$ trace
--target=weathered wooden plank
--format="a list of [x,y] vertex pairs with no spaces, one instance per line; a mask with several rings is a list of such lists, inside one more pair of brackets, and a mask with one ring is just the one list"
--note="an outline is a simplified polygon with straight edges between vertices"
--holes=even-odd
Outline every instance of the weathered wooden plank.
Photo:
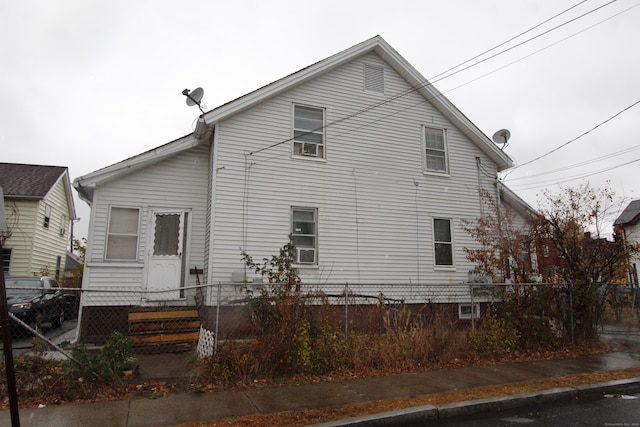
[[142,344],[163,343],[186,341],[197,341],[199,337],[199,330],[198,332],[194,332],[175,334],[162,334],[152,335],[136,336],[130,337],[134,345]]
[[183,330],[199,330],[200,324],[200,320],[188,321],[178,320],[180,321],[167,320],[162,322],[154,322],[134,323],[130,324],[129,331],[131,333],[162,331],[167,331],[167,332]]
[[128,320],[129,318],[129,322],[152,321],[163,320],[179,319],[188,318],[198,318],[198,310],[172,310],[170,311],[159,311],[139,312],[135,312],[129,313]]

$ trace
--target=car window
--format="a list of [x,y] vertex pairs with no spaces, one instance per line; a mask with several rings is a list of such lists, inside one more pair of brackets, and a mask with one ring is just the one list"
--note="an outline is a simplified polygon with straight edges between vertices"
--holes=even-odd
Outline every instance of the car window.
[[39,295],[41,292],[41,285],[40,280],[36,278],[32,279],[28,278],[20,279],[14,279],[8,278],[5,282],[6,291],[7,297],[19,297],[35,295]]
[[43,278],[44,286],[45,289],[52,289],[56,290],[59,289],[59,285],[57,281],[55,279],[47,278]]

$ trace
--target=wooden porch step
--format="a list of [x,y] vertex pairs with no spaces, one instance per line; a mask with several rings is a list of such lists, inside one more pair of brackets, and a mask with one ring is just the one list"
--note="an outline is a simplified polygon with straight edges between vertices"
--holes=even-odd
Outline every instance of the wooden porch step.
[[129,330],[129,337],[132,341],[135,353],[158,353],[181,352],[195,348],[199,339],[200,321],[197,310],[190,308],[161,308],[157,309],[148,309],[133,311],[128,314]]

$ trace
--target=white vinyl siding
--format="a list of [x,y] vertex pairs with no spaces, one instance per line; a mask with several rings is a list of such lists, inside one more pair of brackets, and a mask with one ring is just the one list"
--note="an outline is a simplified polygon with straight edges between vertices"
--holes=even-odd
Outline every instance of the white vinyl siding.
[[[210,154],[207,147],[199,146],[95,189],[85,281],[89,286],[134,289],[143,287],[145,277],[144,262],[151,234],[148,218],[154,207],[182,209],[191,208],[186,266],[201,268],[207,253],[206,282],[220,284],[222,305],[245,296],[243,288],[230,282],[236,273],[245,271],[240,248],[258,260],[276,255],[292,231],[292,207],[313,207],[315,213],[317,264],[299,269],[303,284],[352,283],[371,284],[371,295],[395,293],[393,284],[412,284],[416,297],[452,303],[459,302],[453,288],[468,292],[468,273],[475,266],[462,255],[462,248],[479,246],[460,226],[461,221],[480,217],[478,187],[494,192],[495,164],[447,118],[373,51],[255,105],[215,123],[215,143]],[[138,262],[103,263],[107,242],[108,210],[110,206],[139,207],[140,215]],[[323,156],[331,161],[301,161],[293,152],[296,105],[315,110],[316,121],[327,125],[322,130]],[[425,125],[432,129],[446,129],[446,173],[426,173]],[[435,269],[434,217],[449,219],[454,265]],[[365,65],[384,68],[384,92],[394,101],[380,103],[380,93],[363,89],[363,70]],[[487,174],[478,177],[476,165],[477,153]],[[426,284],[445,286],[447,292],[435,293]],[[217,304],[216,292],[207,294],[207,304]],[[310,124],[300,125],[300,131],[314,130]],[[195,285],[195,276],[190,275],[190,285]],[[95,303],[116,303],[106,299]]]
[[[147,245],[152,237],[149,230],[151,213],[156,208],[171,210],[189,210],[188,238],[185,256],[185,268],[204,268],[205,245],[209,164],[210,153],[208,145],[202,145],[148,167],[139,173],[134,173],[99,187],[95,194],[92,209],[92,219],[93,227],[90,231],[83,285],[99,288],[143,289],[145,276],[144,263],[150,249]],[[140,209],[140,220],[137,261],[119,262],[115,261],[103,262],[106,258],[109,212],[112,206]],[[196,275],[187,275],[185,286],[194,286],[196,282]],[[95,304],[106,303],[98,299]]]
[[[239,246],[256,259],[270,258],[284,245],[291,230],[290,206],[317,207],[317,223],[321,238],[318,243],[317,269],[301,269],[303,283],[329,282],[372,283],[461,283],[468,280],[468,271],[475,267],[461,254],[456,257],[455,267],[434,269],[434,251],[432,217],[452,218],[451,234],[458,251],[478,244],[458,225],[461,219],[474,220],[480,216],[476,162],[477,147],[445,117],[392,70],[385,67],[385,96],[406,93],[395,100],[346,120],[334,123],[379,101],[379,95],[363,92],[363,64],[386,66],[376,54],[369,54],[219,123],[215,129],[218,133],[215,201],[215,215],[212,220],[213,246],[210,278],[214,282],[230,282],[233,272],[243,270]],[[301,162],[291,158],[289,144],[281,144],[245,158],[245,152],[253,152],[291,138],[291,104],[325,106],[326,139],[331,156],[328,162]],[[447,129],[448,167],[450,175],[424,173],[424,123],[436,129]],[[482,163],[489,175],[495,173],[495,165],[481,152]],[[492,179],[483,175],[481,185],[491,192],[495,188]]]

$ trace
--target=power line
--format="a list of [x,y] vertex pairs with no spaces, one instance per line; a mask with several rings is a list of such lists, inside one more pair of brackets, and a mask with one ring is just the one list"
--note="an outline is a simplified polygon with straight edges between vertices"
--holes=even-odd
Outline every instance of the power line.
[[[428,79],[397,94],[334,121],[330,123],[304,133],[304,135],[319,131],[325,129],[362,114],[378,107],[382,106],[416,91],[423,87],[431,86],[436,83],[505,53],[569,24],[609,5],[618,0],[612,0],[608,2],[543,32],[495,54],[474,63],[463,68],[432,81]],[[469,62],[523,35],[578,6],[581,2],[552,17],[512,38],[470,59],[463,62],[436,76],[440,76]],[[257,154],[293,140],[294,136],[249,153],[249,155]]]
[[514,49],[532,41],[549,33],[567,25],[573,22],[599,10],[617,1],[618,0],[612,0],[608,2],[576,17],[562,23],[552,28],[532,37],[494,54],[472,64],[444,76],[439,79],[435,79],[432,83],[435,83],[478,65],[496,57]]
[[636,150],[640,149],[640,145],[635,145],[637,146],[632,147],[602,156],[597,157],[589,160],[555,169],[538,173],[520,177],[512,178],[510,180],[510,185],[515,181],[531,179],[543,176],[566,171],[572,169],[585,166],[618,156],[629,153]]
[[446,93],[456,90],[467,85],[483,78],[496,72],[506,68],[537,54],[552,47],[578,35],[606,22],[636,7],[640,6],[640,2],[623,10],[607,18],[597,22],[581,30],[533,52],[504,65],[479,76],[473,79],[452,88],[445,92]]
[[562,15],[582,4],[586,2],[586,0],[580,2],[561,12],[524,31],[509,39],[463,62],[440,73],[432,77],[432,79],[437,78],[466,64],[494,50],[507,44],[545,24]]
[[638,104],[640,103],[640,99],[632,104],[605,120],[578,136],[569,141],[564,143],[557,147],[531,160],[516,166],[515,166],[508,171],[503,178],[504,180],[512,172],[517,169],[523,166],[530,164],[547,156],[576,141],[592,132],[601,126],[607,123]]
[[616,169],[638,162],[640,162],[640,158],[602,169],[597,171],[584,174],[576,175],[560,180],[550,180],[546,181],[538,182],[534,185],[525,186],[527,185],[520,186],[518,185],[511,187],[513,186],[509,186],[514,190],[522,191],[546,186],[550,184],[560,184],[576,180],[585,178]]

